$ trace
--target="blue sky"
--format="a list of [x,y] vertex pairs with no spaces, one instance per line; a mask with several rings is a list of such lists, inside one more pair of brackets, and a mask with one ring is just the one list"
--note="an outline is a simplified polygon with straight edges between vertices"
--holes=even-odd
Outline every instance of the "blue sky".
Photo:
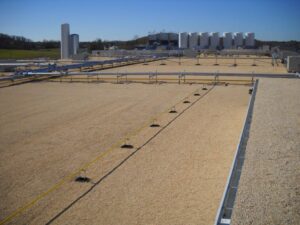
[[79,33],[81,41],[89,41],[99,38],[107,40],[125,40],[132,39],[135,35],[142,36],[154,31],[159,32],[163,30],[177,32],[185,31],[189,32],[216,31],[223,32],[230,31],[255,32],[258,40],[300,40],[300,21],[299,17],[300,7],[300,0],[159,0],[113,0],[109,1],[93,0],[76,1],[66,0],[0,0],[0,33],[25,36],[35,41],[46,39],[60,40],[60,24],[67,22],[71,25],[71,33]]

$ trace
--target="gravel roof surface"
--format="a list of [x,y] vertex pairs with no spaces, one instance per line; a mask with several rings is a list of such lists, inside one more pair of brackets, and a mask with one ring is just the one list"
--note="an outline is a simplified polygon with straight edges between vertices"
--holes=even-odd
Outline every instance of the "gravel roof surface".
[[[31,201],[35,202],[19,214],[15,214],[7,224],[103,224],[107,225],[160,224],[173,225],[212,224],[222,195],[246,112],[249,97],[248,86],[216,86],[210,91],[211,86],[207,86],[208,90],[202,90],[202,85],[191,85],[163,84],[159,85],[129,84],[35,83],[31,83],[0,89],[0,221]],[[91,179],[90,183],[81,183],[68,176],[83,166],[84,170],[77,174]],[[125,137],[130,137],[129,143],[133,145],[134,149],[125,149],[119,148]],[[154,128],[148,127],[155,117],[161,127]],[[169,111],[174,104],[178,113],[170,114]],[[187,95],[190,104],[182,104]],[[194,92],[199,89],[200,96],[194,96]],[[64,184],[54,189],[63,180]],[[38,196],[43,196],[36,202]]]
[[254,108],[254,113],[246,153],[246,157],[242,173],[232,219],[232,225],[256,224],[299,224],[300,218],[300,148],[300,102],[299,98],[300,90],[300,80],[276,79],[261,79],[259,85]]

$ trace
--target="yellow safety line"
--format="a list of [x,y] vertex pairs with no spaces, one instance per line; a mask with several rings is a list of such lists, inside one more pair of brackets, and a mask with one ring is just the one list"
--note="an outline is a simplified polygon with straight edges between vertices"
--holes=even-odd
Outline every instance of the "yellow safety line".
[[90,162],[85,164],[85,165],[74,172],[67,176],[43,193],[39,195],[31,201],[18,209],[3,220],[0,223],[0,225],[2,225],[9,221],[15,217],[19,214],[32,207],[36,203],[43,198],[49,194],[62,186],[67,180],[71,179],[75,176],[81,171],[87,168],[93,163],[104,157],[106,155],[111,151],[112,151],[115,146],[113,144],[113,146],[108,149],[108,150],[104,152],[100,155]]
[[[12,213],[0,222],[0,225],[2,225],[8,222],[23,212],[32,207],[40,200],[51,193],[59,188],[66,183],[66,181],[73,179],[77,174],[91,166],[94,163],[101,159],[109,153],[118,146],[119,146],[127,139],[134,136],[149,125],[149,122],[152,122],[154,119],[167,112],[169,109],[166,110],[156,115],[157,116],[150,118],[152,119],[146,122],[139,128],[128,134],[110,147],[105,151],[99,155],[89,162],[88,162],[74,172],[61,179],[61,180],[46,191],[42,193],[29,202],[23,206],[19,208]],[[174,105],[172,106],[176,106],[181,103],[184,99],[188,98],[195,93],[198,89],[191,93],[186,97],[179,101]]]

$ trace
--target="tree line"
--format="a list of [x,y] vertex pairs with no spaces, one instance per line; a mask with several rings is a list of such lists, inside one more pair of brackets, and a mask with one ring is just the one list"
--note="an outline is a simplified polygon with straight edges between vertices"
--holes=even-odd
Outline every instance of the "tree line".
[[[50,40],[46,40],[35,42],[27,38],[20,36],[9,35],[0,33],[0,49],[13,49],[32,50],[47,49],[60,48],[60,41]],[[102,50],[108,48],[112,46],[116,46],[121,49],[133,49],[139,45],[145,45],[149,42],[146,36],[141,38],[137,38],[133,40],[127,41],[104,41],[100,39],[95,40],[90,42],[80,42],[80,48],[90,50]]]

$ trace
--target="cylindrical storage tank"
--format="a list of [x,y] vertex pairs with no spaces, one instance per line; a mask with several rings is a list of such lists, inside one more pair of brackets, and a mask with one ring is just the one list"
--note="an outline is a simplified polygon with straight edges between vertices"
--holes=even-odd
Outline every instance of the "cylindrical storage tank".
[[66,23],[61,25],[61,59],[68,59],[70,55],[70,28],[69,24]]
[[189,48],[192,49],[197,49],[199,45],[199,34],[196,32],[192,33],[191,34],[189,40]]
[[190,35],[186,32],[181,32],[183,33],[179,33],[179,40],[178,44],[179,43],[178,47],[184,49],[188,48],[189,36]]
[[225,33],[224,34],[223,41],[223,45],[224,49],[231,49],[232,47],[232,43],[233,39],[232,34],[231,32],[227,32]]
[[243,33],[241,32],[237,32],[236,34],[235,32],[234,41],[234,45],[236,48],[244,46],[243,45],[243,38],[244,40],[243,35]]
[[209,34],[208,32],[204,32],[200,34],[200,48],[203,49],[208,48],[209,46]]
[[252,32],[248,32],[250,33],[246,33],[245,42],[246,47],[251,47],[251,48],[255,47],[255,34]]
[[79,48],[79,35],[77,34],[71,34],[70,37],[70,53],[71,55],[75,55],[78,54]]
[[210,48],[213,49],[217,49],[219,46],[220,41],[219,37],[219,33],[217,32],[213,32],[212,34],[211,32],[210,43]]

